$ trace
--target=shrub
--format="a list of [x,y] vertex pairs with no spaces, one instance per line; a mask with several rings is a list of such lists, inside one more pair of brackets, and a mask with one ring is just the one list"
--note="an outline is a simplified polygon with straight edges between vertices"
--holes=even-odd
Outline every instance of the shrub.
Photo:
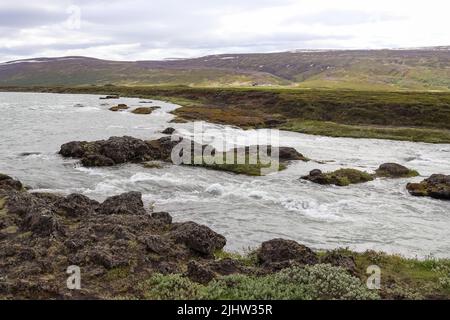
[[179,275],[155,275],[145,284],[146,292],[145,296],[150,299],[197,299],[220,300],[224,299],[243,300],[301,300],[324,299],[379,299],[378,294],[367,289],[361,281],[347,273],[344,269],[325,264],[303,267],[296,267],[284,270],[278,273],[262,276],[234,275],[222,277],[211,282],[206,286],[195,283]]

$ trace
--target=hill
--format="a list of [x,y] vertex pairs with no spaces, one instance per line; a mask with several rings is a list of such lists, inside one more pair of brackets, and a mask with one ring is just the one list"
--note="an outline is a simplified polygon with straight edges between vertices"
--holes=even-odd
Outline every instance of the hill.
[[43,58],[13,61],[0,64],[0,85],[15,85],[19,86],[40,85],[103,85],[107,84],[122,85],[180,85],[203,86],[285,86],[305,88],[352,89],[365,90],[450,90],[450,47],[436,47],[431,48],[396,50],[345,50],[323,51],[300,51],[259,54],[228,54],[208,56],[199,58],[157,61],[111,61],[82,57]]

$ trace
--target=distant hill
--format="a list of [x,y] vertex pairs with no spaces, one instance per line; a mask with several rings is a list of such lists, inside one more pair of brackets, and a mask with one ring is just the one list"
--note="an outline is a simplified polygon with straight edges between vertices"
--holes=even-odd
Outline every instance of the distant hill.
[[82,57],[40,58],[0,63],[0,86],[17,85],[21,86],[40,85],[103,85],[107,84],[122,85],[180,85],[203,86],[288,86],[310,88],[368,89],[379,90],[450,90],[450,47],[436,47],[398,50],[368,50],[300,51],[259,54],[224,54],[191,59],[128,62],[124,61],[111,61]]

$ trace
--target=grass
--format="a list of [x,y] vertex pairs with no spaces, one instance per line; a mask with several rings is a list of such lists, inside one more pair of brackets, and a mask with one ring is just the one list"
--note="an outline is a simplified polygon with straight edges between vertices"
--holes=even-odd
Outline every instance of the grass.
[[280,127],[280,129],[308,134],[335,137],[364,138],[375,139],[384,139],[416,142],[437,143],[450,143],[450,130],[444,130],[417,128],[403,128],[366,126],[356,125],[347,125],[326,121],[296,120],[291,120]]
[[398,255],[390,255],[383,253],[369,251],[361,254],[350,253],[355,257],[358,268],[361,275],[365,273],[367,266],[375,264],[381,268],[382,272],[382,280],[385,285],[382,289],[385,295],[399,295],[406,294],[405,298],[409,296],[419,298],[441,298],[450,299],[450,260],[429,258],[425,260],[412,259],[408,259]]

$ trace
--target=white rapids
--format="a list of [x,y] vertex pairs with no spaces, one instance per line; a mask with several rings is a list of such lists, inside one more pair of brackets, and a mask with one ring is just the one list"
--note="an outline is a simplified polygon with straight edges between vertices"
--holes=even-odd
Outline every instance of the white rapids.
[[[112,195],[133,190],[142,192],[147,205],[153,205],[155,210],[171,212],[176,221],[192,220],[208,226],[227,237],[229,250],[239,251],[256,246],[265,240],[279,237],[292,239],[317,249],[345,247],[356,250],[374,249],[414,257],[436,256],[450,258],[450,202],[409,196],[405,188],[407,182],[421,180],[433,173],[450,173],[450,144],[431,144],[368,139],[333,138],[288,132],[280,132],[281,145],[294,147],[304,155],[319,162],[293,162],[286,171],[262,177],[250,177],[192,167],[167,165],[160,169],[147,169],[133,163],[112,168],[83,168],[75,161],[61,158],[57,153],[61,144],[75,140],[95,140],[124,135],[148,139],[162,137],[161,131],[169,125],[187,134],[192,133],[192,124],[167,124],[174,117],[168,112],[177,108],[175,104],[159,101],[144,105],[162,107],[150,115],[135,115],[129,112],[111,112],[107,108],[118,103],[125,103],[132,107],[142,106],[139,99],[101,100],[95,95],[73,95],[26,93],[0,93],[0,129],[1,137],[0,172],[14,176],[36,190],[63,193],[78,192],[100,200]],[[364,184],[345,187],[322,186],[299,180],[301,176],[316,168],[326,171],[346,167],[361,169],[371,172],[384,162],[396,162],[418,170],[422,176],[410,179],[380,179]],[[205,128],[225,132],[231,138],[247,136],[251,142],[255,132],[206,123]]]

